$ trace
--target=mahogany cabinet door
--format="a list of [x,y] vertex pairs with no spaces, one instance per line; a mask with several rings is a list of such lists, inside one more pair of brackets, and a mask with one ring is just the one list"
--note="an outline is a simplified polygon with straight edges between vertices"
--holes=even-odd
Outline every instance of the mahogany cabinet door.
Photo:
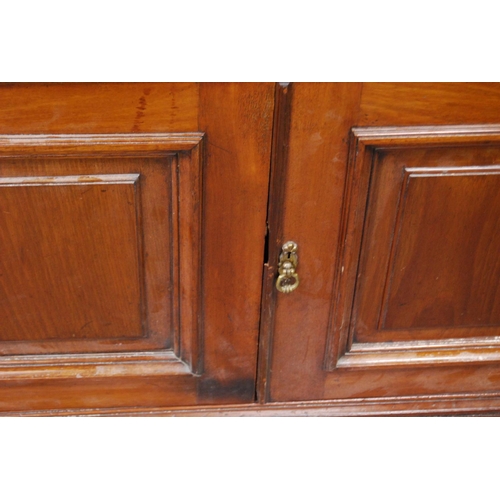
[[[271,204],[271,237],[264,296],[261,380],[264,401],[322,400],[358,411],[412,412],[445,410],[488,411],[500,406],[500,84],[294,84],[277,89],[279,110],[284,122],[274,147],[272,189],[277,200]],[[273,288],[280,245],[289,239],[297,242],[299,287],[292,293],[282,295]]]
[[273,84],[189,84],[26,84],[0,85],[0,411],[65,410],[75,408],[174,407],[180,405],[250,402],[254,400],[262,268],[268,188],[274,90]]

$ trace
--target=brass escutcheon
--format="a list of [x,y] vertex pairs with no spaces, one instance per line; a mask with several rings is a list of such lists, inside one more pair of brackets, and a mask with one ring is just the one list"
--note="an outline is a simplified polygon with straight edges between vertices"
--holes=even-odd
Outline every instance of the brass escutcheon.
[[298,262],[297,249],[297,245],[294,241],[289,241],[282,246],[282,251],[279,258],[278,277],[276,281],[276,286],[277,290],[283,293],[289,293],[297,289],[299,282],[299,278],[296,270]]

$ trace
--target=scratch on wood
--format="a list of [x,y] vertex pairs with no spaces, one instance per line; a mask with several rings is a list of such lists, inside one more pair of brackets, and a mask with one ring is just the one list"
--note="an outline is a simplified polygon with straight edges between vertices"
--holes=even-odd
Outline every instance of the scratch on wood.
[[222,147],[216,145],[208,141],[207,140],[208,145],[217,149],[227,152],[227,153],[232,155],[233,153],[230,151]]

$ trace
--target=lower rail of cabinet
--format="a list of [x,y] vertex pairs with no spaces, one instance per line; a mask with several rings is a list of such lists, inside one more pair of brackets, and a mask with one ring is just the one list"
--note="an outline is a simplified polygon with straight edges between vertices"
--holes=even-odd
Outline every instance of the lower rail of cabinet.
[[132,416],[211,417],[257,417],[288,416],[292,417],[369,416],[495,416],[500,414],[500,393],[444,395],[412,397],[328,400],[317,401],[235,405],[158,408],[153,407],[145,408],[129,407],[125,408],[111,408],[52,410],[11,412],[0,413],[1,416]]

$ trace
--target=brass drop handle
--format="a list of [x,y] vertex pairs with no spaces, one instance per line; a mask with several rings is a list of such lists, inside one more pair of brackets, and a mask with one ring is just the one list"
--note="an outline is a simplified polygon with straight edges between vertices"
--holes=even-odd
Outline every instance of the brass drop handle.
[[278,277],[276,283],[277,290],[283,293],[289,293],[295,290],[299,284],[299,278],[296,272],[298,262],[297,249],[297,244],[292,241],[288,241],[282,247],[282,251],[279,258]]

